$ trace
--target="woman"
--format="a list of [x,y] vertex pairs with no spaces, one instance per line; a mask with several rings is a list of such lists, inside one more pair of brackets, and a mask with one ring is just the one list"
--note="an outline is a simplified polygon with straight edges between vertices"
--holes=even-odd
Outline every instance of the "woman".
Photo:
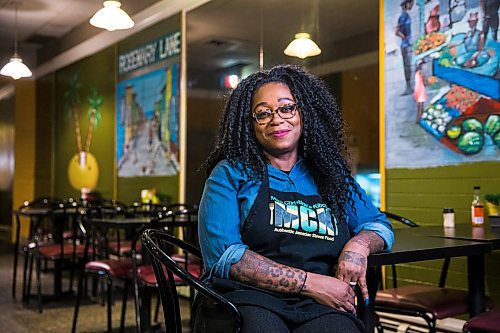
[[485,36],[481,31],[477,29],[478,17],[478,12],[470,12],[468,22],[470,30],[464,36],[463,43],[465,48],[463,53],[457,56],[456,61],[456,65],[467,68],[472,68],[480,66],[487,62],[491,56],[484,50]]
[[[207,161],[208,169],[211,173],[206,183],[199,211],[199,238],[208,275],[207,281],[237,305],[243,316],[242,332],[357,332],[363,327],[355,316],[354,293],[352,286],[359,285],[367,302],[368,296],[365,277],[368,254],[390,248],[393,240],[392,227],[385,217],[370,202],[363,190],[355,183],[345,159],[346,151],[341,113],[333,97],[323,82],[297,67],[282,65],[251,75],[243,80],[231,94],[226,105],[217,145]],[[211,310],[208,302],[198,301],[195,310],[195,331],[223,331],[218,325],[218,310]]]

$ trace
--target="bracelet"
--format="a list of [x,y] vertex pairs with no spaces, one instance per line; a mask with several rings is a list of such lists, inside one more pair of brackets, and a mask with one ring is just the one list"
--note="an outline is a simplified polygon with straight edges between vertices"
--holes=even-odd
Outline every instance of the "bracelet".
[[305,277],[303,282],[297,293],[298,294],[300,294],[302,291],[305,285],[305,283],[307,279],[307,271],[303,271],[305,272]]

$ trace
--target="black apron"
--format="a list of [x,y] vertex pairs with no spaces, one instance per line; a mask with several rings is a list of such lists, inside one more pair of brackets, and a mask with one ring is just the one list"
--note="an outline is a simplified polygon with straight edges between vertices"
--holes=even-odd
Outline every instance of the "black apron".
[[[347,223],[338,221],[332,216],[331,211],[323,201],[320,195],[305,195],[295,192],[282,192],[270,188],[268,175],[266,174],[254,203],[248,215],[241,228],[242,241],[251,250],[279,263],[289,266],[324,275],[333,275],[335,266],[342,249],[350,237]],[[310,298],[299,295],[277,293],[253,287],[236,281],[217,278],[213,278],[210,283],[229,300],[237,305],[247,305],[261,307],[273,312],[289,324],[298,325],[326,314],[336,314],[351,317],[358,327],[363,331],[363,324],[354,315],[325,306],[317,303]]]

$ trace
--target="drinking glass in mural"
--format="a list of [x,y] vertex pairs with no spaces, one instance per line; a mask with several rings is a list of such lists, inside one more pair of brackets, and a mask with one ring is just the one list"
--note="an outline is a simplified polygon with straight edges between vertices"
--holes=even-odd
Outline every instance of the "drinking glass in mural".
[[71,115],[73,120],[77,148],[77,152],[69,161],[67,172],[69,182],[72,187],[80,191],[82,199],[86,199],[87,195],[97,186],[99,175],[99,167],[96,159],[90,152],[93,131],[98,125],[101,119],[100,107],[102,106],[104,99],[102,95],[99,95],[95,86],[90,86],[90,91],[86,100],[89,107],[88,117],[89,117],[87,136],[85,142],[85,146],[82,145],[82,139],[80,127],[80,121],[78,109],[80,102],[80,92],[82,87],[79,72],[75,72],[71,78],[70,85],[64,96],[65,108]]

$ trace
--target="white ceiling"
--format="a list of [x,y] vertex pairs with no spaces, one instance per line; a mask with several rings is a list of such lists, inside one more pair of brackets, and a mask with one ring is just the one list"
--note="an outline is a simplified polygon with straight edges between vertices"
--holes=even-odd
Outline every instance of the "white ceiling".
[[[320,64],[346,55],[341,52],[354,46],[352,38],[358,36],[365,36],[357,40],[361,48],[366,44],[364,38],[370,43],[378,43],[373,37],[378,28],[378,0],[214,0],[187,13],[188,67],[191,73],[196,72],[205,73],[240,64],[258,63],[259,46],[263,43],[265,64],[300,61],[283,56],[282,50],[293,38],[294,33],[305,30],[318,42],[323,51],[322,55],[306,61],[307,64]],[[29,66],[36,66],[36,52],[55,39],[71,36],[77,30],[87,29],[85,36],[100,33],[100,29],[88,27],[88,20],[102,5],[102,0],[22,0],[18,10],[18,32],[20,44],[20,54]],[[14,7],[11,0],[0,0],[0,67],[4,64],[13,53],[14,43]],[[131,14],[138,14],[148,6],[160,0],[122,0],[122,8]],[[359,52],[355,48],[347,53]],[[348,39],[349,43],[339,44]]]

